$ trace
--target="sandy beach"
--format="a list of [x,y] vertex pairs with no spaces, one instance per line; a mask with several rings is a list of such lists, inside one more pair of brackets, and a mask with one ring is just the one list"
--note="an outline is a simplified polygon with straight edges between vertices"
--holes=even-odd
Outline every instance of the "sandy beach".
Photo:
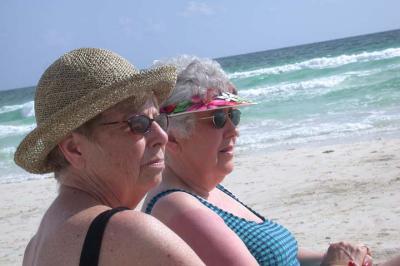
[[[268,218],[278,221],[290,229],[296,236],[300,246],[318,250],[325,250],[330,242],[344,240],[354,242],[363,242],[371,248],[376,262],[380,262],[400,252],[400,139],[379,139],[373,141],[305,148],[299,148],[282,151],[251,154],[241,154],[236,157],[236,170],[224,180],[224,185],[250,206]],[[54,179],[47,178],[42,180],[36,180],[0,185],[0,199],[2,203],[0,211],[0,265],[21,265],[24,249],[29,240],[33,236],[46,209],[57,194],[57,185]]]

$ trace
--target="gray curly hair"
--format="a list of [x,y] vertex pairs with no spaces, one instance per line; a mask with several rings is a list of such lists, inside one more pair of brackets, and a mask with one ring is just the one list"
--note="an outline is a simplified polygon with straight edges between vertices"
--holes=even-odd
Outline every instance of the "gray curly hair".
[[[211,88],[215,90],[219,93],[226,92],[237,94],[237,90],[231,82],[221,67],[219,63],[214,60],[207,58],[200,58],[193,56],[184,55],[164,60],[158,60],[153,63],[154,68],[164,65],[172,65],[176,67],[178,75],[176,85],[171,95],[161,106],[161,108],[169,105],[178,103],[186,100],[190,100],[193,96],[198,95],[202,99],[206,98],[207,89]],[[171,117],[168,132],[180,137],[186,138],[190,136],[193,131],[195,125],[195,121],[193,115],[182,115]]]

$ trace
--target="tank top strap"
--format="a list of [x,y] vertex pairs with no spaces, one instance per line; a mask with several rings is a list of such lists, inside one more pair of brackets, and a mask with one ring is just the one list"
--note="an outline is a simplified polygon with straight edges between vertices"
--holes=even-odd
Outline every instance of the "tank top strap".
[[159,193],[150,200],[146,207],[145,212],[145,213],[150,214],[151,214],[153,208],[157,201],[163,197],[175,192],[183,192],[188,194],[194,197],[200,201],[203,204],[212,209],[215,209],[214,205],[211,204],[207,201],[201,197],[195,194],[185,190],[181,189],[168,189],[170,190],[166,190]]
[[81,253],[80,260],[80,266],[97,266],[98,264],[103,236],[108,222],[113,215],[121,211],[128,210],[130,209],[126,207],[119,207],[107,210],[101,213],[97,216],[95,218],[90,225],[87,233],[85,238]]
[[235,200],[250,211],[258,217],[263,221],[267,220],[264,217],[248,206],[242,202],[231,192],[223,186],[220,184],[218,184],[217,187],[218,189],[229,196]]

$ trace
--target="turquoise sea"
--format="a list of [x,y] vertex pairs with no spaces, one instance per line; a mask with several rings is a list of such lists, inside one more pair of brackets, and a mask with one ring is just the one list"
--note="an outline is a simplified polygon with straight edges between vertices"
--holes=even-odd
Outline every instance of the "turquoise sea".
[[[221,58],[217,59],[239,89],[239,94],[258,103],[254,106],[244,108],[237,153],[293,148],[294,147],[346,142],[361,139],[365,140],[384,137],[400,137],[400,30],[392,31],[279,49]],[[17,167],[13,162],[13,154],[18,144],[25,135],[35,127],[34,108],[34,100],[35,87],[0,91],[0,183],[19,182],[29,179],[45,178],[42,176],[30,175]]]

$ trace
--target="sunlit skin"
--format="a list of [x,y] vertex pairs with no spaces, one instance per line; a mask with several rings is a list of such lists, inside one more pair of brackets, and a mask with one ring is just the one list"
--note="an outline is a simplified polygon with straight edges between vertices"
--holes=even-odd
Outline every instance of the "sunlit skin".
[[[78,265],[84,239],[89,226],[93,219],[100,213],[108,209],[121,206],[132,208],[136,206],[148,190],[159,183],[164,165],[164,152],[167,136],[157,123],[152,123],[150,132],[143,135],[132,133],[126,122],[112,125],[96,125],[91,139],[78,133],[72,133],[65,137],[59,144],[60,149],[71,165],[61,173],[59,194],[46,213],[36,234],[30,242],[25,252],[23,265]],[[114,215],[107,225],[102,242],[100,257],[100,265],[131,265],[134,261],[144,265],[202,265],[202,263],[192,250],[170,230],[160,222],[148,215],[135,211],[124,211]],[[158,114],[158,109],[150,99],[138,112],[131,112],[121,113],[113,109],[104,112],[100,122],[109,122],[125,120],[133,114],[144,114],[152,118]]]
[[[233,160],[235,143],[238,136],[238,131],[229,118],[223,128],[217,130],[214,126],[211,119],[200,119],[212,116],[213,111],[195,113],[195,128],[189,138],[176,138],[170,134],[166,150],[167,157],[166,164],[161,185],[149,193],[147,200],[159,192],[172,188],[180,188],[194,193],[206,199],[210,202],[222,208],[232,210],[233,214],[255,222],[262,222],[259,218],[225,194],[215,188],[233,169],[234,164]],[[189,244],[207,265],[259,265],[250,253],[242,241],[227,227],[219,216],[202,205],[199,201],[185,193],[177,193],[170,194],[158,201],[151,213],[166,224]],[[230,108],[225,108],[224,112],[228,112]]]
[[[186,176],[180,179],[188,183],[189,186],[201,195],[207,193],[223,180],[225,176],[231,172],[234,166],[233,162],[234,148],[238,134],[237,128],[232,123],[229,119],[222,129],[216,129],[212,124],[212,119],[202,119],[200,118],[212,116],[213,111],[196,113],[196,121],[195,132],[188,138],[174,139],[170,136],[170,140],[167,145],[167,149],[170,154],[174,156],[173,164],[174,164],[173,170],[177,176]],[[226,114],[229,109],[224,110]]]
[[[98,194],[107,195],[105,204],[113,204],[109,206],[127,206],[132,207],[136,206],[148,190],[158,184],[161,180],[161,173],[164,167],[164,148],[167,141],[167,134],[155,123],[152,124],[151,132],[142,135],[132,133],[126,123],[114,124],[116,125],[99,126],[94,130],[93,135],[95,142],[82,140],[80,150],[84,158],[83,166],[84,170],[79,173],[82,179],[90,180],[90,191],[96,198]],[[102,119],[105,122],[126,120],[131,114],[122,114],[111,111],[105,113]],[[157,110],[149,100],[140,114],[145,114],[151,118],[158,114]],[[68,184],[68,186],[74,187],[74,184]]]
[[[163,173],[163,180],[159,187],[149,193],[144,204],[146,207],[147,201],[162,191],[174,188],[179,188],[197,194],[216,206],[229,212],[238,217],[258,223],[263,222],[260,218],[216,187],[234,168],[234,155],[236,140],[239,134],[238,130],[229,119],[223,128],[217,130],[213,125],[211,119],[201,119],[212,116],[214,111],[195,113],[195,127],[189,138],[179,138],[170,133],[166,151],[166,167]],[[207,265],[259,265],[240,238],[227,227],[222,218],[202,204],[196,199],[185,193],[177,192],[161,198],[153,208],[152,214],[171,228],[191,246]],[[319,265],[323,257],[323,253],[299,249],[298,258],[306,265]],[[228,113],[230,108],[226,108],[223,112]],[[229,255],[226,254],[226,250],[230,250]]]
[[[167,145],[167,155],[166,168],[163,174],[163,181],[157,190],[161,190],[165,186],[171,187],[176,185],[194,193],[223,208],[232,209],[235,215],[257,222],[261,222],[261,219],[249,211],[230,197],[215,188],[234,168],[234,151],[237,138],[239,134],[238,130],[229,119],[227,121],[223,128],[219,129],[214,127],[211,119],[204,120],[200,118],[212,116],[213,111],[196,113],[196,124],[192,135],[188,138],[182,138],[180,139],[169,136],[169,141]],[[230,108],[226,108],[223,112],[228,113]]]

